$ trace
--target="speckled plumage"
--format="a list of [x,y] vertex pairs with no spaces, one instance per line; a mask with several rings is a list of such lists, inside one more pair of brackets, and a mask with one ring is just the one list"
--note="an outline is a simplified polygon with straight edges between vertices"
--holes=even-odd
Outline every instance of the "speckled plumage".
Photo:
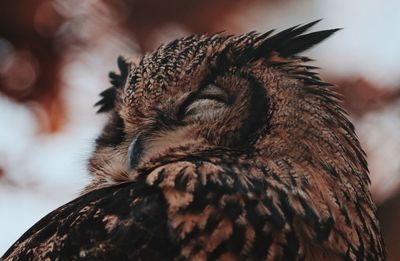
[[384,246],[370,193],[367,164],[352,125],[347,119],[336,94],[321,80],[313,67],[306,64],[310,59],[297,55],[337,31],[330,30],[304,34],[315,22],[306,25],[294,27],[276,34],[271,31],[263,35],[253,32],[241,36],[211,35],[196,35],[174,41],[145,56],[137,65],[119,59],[120,74],[110,73],[113,87],[103,92],[99,111],[110,113],[110,119],[97,143],[89,164],[93,179],[83,195],[46,216],[23,235],[3,256],[3,260],[21,260],[28,258],[71,260],[81,259],[118,260],[385,260]]

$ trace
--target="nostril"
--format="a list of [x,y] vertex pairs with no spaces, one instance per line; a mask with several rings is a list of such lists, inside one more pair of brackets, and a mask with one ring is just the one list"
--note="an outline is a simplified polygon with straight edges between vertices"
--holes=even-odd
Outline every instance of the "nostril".
[[141,135],[137,135],[133,140],[129,146],[128,151],[128,169],[129,171],[136,167],[138,165],[143,149],[143,142],[141,137],[139,136]]

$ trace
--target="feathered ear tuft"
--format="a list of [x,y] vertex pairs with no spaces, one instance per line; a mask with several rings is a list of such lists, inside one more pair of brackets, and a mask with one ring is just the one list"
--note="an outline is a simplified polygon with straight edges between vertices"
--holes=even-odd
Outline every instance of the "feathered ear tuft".
[[115,107],[115,100],[116,94],[118,89],[123,87],[128,76],[130,66],[122,56],[119,56],[117,60],[117,64],[120,72],[120,74],[118,74],[114,72],[110,72],[109,74],[110,82],[113,86],[100,93],[101,99],[101,100],[96,103],[95,106],[100,106],[100,107],[97,112],[98,113],[107,112],[111,110]]
[[304,51],[308,49],[322,41],[341,29],[337,28],[338,29],[333,29],[329,30],[319,31],[299,36],[294,38],[289,41],[288,41],[283,45],[282,46],[281,50],[278,51],[282,57],[288,57]]
[[98,101],[95,105],[95,107],[100,106],[100,107],[97,111],[97,113],[107,112],[111,110],[115,107],[116,87],[113,86],[100,93],[101,98],[102,97],[100,101]]
[[307,34],[303,34],[313,26],[322,20],[320,19],[304,25],[298,25],[287,29],[272,36],[264,38],[262,41],[263,42],[254,48],[252,55],[252,59],[256,59],[264,57],[268,57],[272,52],[276,52],[282,57],[287,57],[295,55],[304,51],[308,49],[322,41],[340,29],[335,29],[320,31],[315,32]]

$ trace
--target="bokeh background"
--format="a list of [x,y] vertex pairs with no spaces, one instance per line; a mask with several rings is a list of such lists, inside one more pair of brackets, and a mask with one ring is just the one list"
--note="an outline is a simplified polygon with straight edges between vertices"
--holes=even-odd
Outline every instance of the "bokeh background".
[[118,0],[113,1],[99,0],[29,0],[0,1],[0,256],[27,229],[45,214],[78,195],[89,179],[86,169],[86,161],[93,147],[94,141],[106,119],[105,115],[96,115],[93,105],[99,98],[97,94],[109,86],[107,73],[117,68],[115,62],[118,55],[137,58],[164,42],[193,33],[225,31],[229,33],[241,33],[253,30],[262,32],[274,28],[282,29],[294,25],[325,18],[315,29],[345,28],[306,54],[318,60],[313,64],[324,68],[321,72],[325,79],[337,85],[337,91],[344,95],[344,104],[356,126],[357,132],[368,155],[372,183],[371,189],[378,206],[378,211],[387,245],[389,260],[400,260],[400,135],[400,0],[375,1],[371,0],[279,0],[202,0]]

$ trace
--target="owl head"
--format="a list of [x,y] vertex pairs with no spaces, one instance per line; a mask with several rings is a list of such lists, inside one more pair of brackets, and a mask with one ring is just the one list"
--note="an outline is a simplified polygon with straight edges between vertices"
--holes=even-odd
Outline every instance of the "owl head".
[[[101,135],[96,142],[97,146],[90,160],[89,168],[94,177],[89,189],[131,180],[130,172],[152,162],[173,160],[179,157],[194,157],[200,153],[206,157],[225,155],[241,157],[255,161],[278,161],[284,158],[291,158],[290,162],[311,166],[317,164],[333,173],[340,173],[343,166],[365,173],[366,163],[351,124],[346,118],[334,92],[329,88],[330,84],[323,82],[315,71],[316,67],[306,65],[311,60],[298,54],[320,42],[338,30],[334,29],[305,34],[317,21],[305,25],[296,26],[275,34],[273,30],[263,34],[252,32],[238,36],[218,34],[212,35],[195,35],[173,41],[144,56],[137,64],[127,62],[122,58],[118,59],[120,74],[110,73],[112,87],[101,93],[103,99],[97,103],[100,112],[107,112],[110,118]],[[368,178],[363,176],[366,183]]]

